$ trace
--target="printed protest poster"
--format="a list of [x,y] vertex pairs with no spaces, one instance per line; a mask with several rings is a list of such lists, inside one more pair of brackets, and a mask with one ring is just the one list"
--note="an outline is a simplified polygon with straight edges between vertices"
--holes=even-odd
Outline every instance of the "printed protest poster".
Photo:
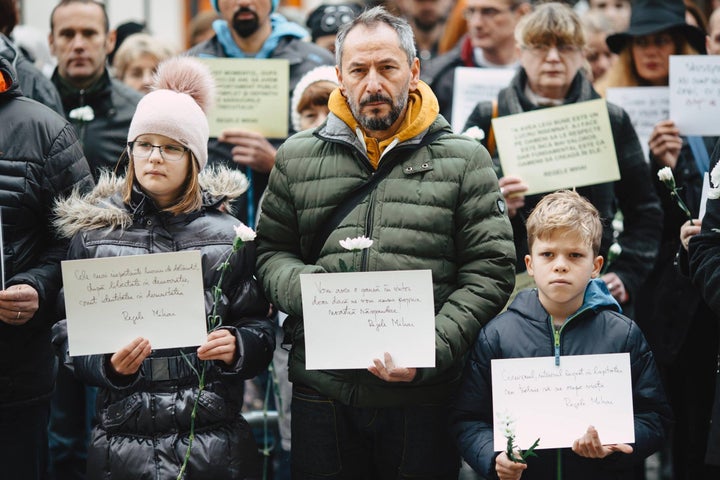
[[365,369],[373,364],[373,358],[383,359],[385,352],[391,353],[395,365],[402,367],[435,367],[435,318],[431,271],[427,270],[407,271],[306,274],[300,275],[302,296],[307,369]]
[[608,88],[606,96],[607,101],[623,108],[628,114],[638,137],[646,161],[649,161],[649,148],[648,141],[655,125],[659,122],[670,118],[669,109],[669,87],[617,87],[619,88]]
[[544,357],[501,359],[492,359],[491,365],[493,408],[495,414],[494,425],[494,451],[503,451],[507,442],[500,419],[510,417],[514,422],[516,443],[522,450],[530,447],[536,439],[541,438],[537,449],[568,448],[587,431],[588,426],[593,425],[598,432],[603,444],[634,443],[634,421],[630,361],[628,353],[568,356],[560,356],[560,365],[555,365],[555,357]]
[[455,70],[452,105],[452,119],[448,119],[451,123],[452,128],[455,133],[461,133],[468,118],[479,101],[491,101],[496,100],[499,91],[508,86],[512,78],[518,71],[513,68],[491,68],[457,67]]
[[69,341],[69,351],[72,356],[95,354],[114,353],[139,336],[149,340],[153,349],[173,348],[199,345],[205,342],[207,335],[203,283],[200,251],[193,251],[62,261],[62,270]]
[[504,175],[513,175],[522,179],[529,186],[526,195],[616,181],[620,175],[606,103],[604,98],[495,118],[492,123],[496,138],[499,158]]
[[720,135],[720,86],[720,56],[712,55],[672,55],[670,59],[669,83],[670,87],[670,116],[682,135],[697,136],[713,136]]
[[216,83],[216,92],[214,106],[208,113],[211,137],[218,137],[222,131],[228,128],[240,128],[258,133],[268,138],[286,138],[288,133],[289,91],[289,61],[281,59],[199,58],[210,68]]

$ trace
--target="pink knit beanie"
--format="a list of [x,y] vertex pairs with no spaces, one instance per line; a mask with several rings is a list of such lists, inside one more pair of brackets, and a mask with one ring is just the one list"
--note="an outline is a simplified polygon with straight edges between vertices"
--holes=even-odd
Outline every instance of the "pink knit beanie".
[[169,59],[160,64],[156,73],[152,91],[143,97],[138,104],[128,131],[128,142],[134,141],[139,136],[145,134],[157,134],[166,136],[189,148],[197,160],[201,170],[206,166],[208,158],[209,127],[206,112],[212,102],[215,85],[210,70],[200,61],[191,57],[183,56]]

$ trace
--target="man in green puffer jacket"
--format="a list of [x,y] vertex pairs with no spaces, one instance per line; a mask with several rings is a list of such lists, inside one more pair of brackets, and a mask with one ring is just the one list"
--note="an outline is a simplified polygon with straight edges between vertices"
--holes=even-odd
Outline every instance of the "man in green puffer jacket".
[[[482,326],[503,307],[514,285],[514,246],[504,203],[487,151],[476,141],[453,134],[447,121],[438,114],[438,101],[428,86],[419,80],[419,67],[410,26],[379,7],[366,11],[338,33],[336,58],[340,87],[330,95],[328,120],[318,128],[292,136],[279,150],[263,204],[258,229],[258,275],[269,298],[277,308],[290,314],[285,324],[286,338],[292,342],[289,365],[293,389],[292,412],[292,473],[294,479],[315,478],[458,478],[459,456],[448,431],[447,408],[459,380],[465,356]],[[394,367],[390,355],[366,370],[306,370],[300,275],[340,271],[340,259],[356,271],[432,270],[435,307],[436,367],[422,369]],[[339,221],[314,256],[312,246],[334,209],[354,188],[386,170],[390,172]],[[365,235],[376,243],[361,255],[342,249],[337,240]]]

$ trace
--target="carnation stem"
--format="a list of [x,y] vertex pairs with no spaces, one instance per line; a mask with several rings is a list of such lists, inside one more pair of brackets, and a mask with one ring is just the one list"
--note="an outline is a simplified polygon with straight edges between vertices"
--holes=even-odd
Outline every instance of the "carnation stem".
[[188,439],[188,446],[184,457],[183,462],[176,480],[180,480],[184,477],[190,456],[195,433],[195,421],[200,397],[205,385],[206,362],[204,360],[199,378],[199,389],[198,394],[194,401],[193,408],[191,412],[190,431]]
[[671,189],[671,194],[675,199],[677,203],[684,212],[688,218],[691,226],[692,225],[694,226],[692,215],[688,208],[684,202],[674,189],[672,191]]
[[[213,300],[212,313],[208,316],[207,323],[208,332],[222,325],[222,318],[217,313],[218,304],[222,296],[222,284],[225,273],[230,267],[230,259],[242,246],[243,242],[236,238],[234,242],[231,250],[224,262],[218,268],[220,274],[217,284],[212,288]],[[188,446],[180,469],[176,480],[182,480],[185,474],[191,453],[191,449],[195,435],[195,423],[200,397],[205,387],[205,377],[208,361],[202,361],[202,367],[198,377],[199,385],[198,394],[194,401],[193,408],[191,412],[190,429],[188,440]],[[193,368],[192,362],[183,355],[186,361]]]

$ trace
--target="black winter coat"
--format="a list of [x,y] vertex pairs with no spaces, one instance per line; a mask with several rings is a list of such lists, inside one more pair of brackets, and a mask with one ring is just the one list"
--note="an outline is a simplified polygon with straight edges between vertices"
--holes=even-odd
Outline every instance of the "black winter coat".
[[[589,459],[579,456],[568,449],[561,449],[562,478],[590,480],[633,479],[632,467],[641,463],[643,459],[662,447],[672,415],[664,394],[652,354],[639,328],[628,318],[617,312],[617,305],[604,288],[596,280],[587,287],[584,304],[577,316],[570,318],[560,331],[560,355],[582,355],[630,352],[635,434],[634,452],[630,454],[614,453],[604,459]],[[537,289],[521,291],[506,312],[489,322],[481,331],[464,371],[462,383],[453,410],[451,425],[464,458],[477,471],[489,479],[497,478],[493,445],[493,418],[491,360],[496,359],[554,356],[554,328],[549,315],[539,302]],[[528,457],[528,469],[522,473],[523,480],[543,479],[552,480],[557,478],[558,449],[536,450],[538,457]],[[578,426],[578,438],[583,434],[587,425]]]
[[39,103],[21,96],[16,75],[6,59],[0,57],[0,72],[11,86],[0,94],[0,205],[2,212],[3,246],[6,287],[18,284],[29,284],[39,293],[39,309],[31,320],[18,327],[0,322],[0,407],[48,400],[53,387],[55,362],[50,342],[50,328],[55,319],[53,314],[56,297],[61,285],[60,263],[65,257],[67,244],[57,237],[51,226],[52,205],[55,199],[69,194],[73,188],[90,189],[93,183],[88,166],[73,128],[61,116]]
[[[646,278],[654,264],[660,241],[663,215],[648,165],[644,158],[636,133],[626,112],[616,105],[608,103],[608,110],[621,179],[615,182],[578,187],[577,192],[588,200],[598,209],[603,220],[603,234],[600,252],[604,257],[613,241],[612,221],[618,209],[623,212],[624,228],[617,241],[622,248],[622,253],[609,267],[609,271],[617,274],[623,282],[631,298]],[[510,86],[498,94],[498,117],[525,112],[542,108],[531,103],[524,94],[527,76],[522,68],[512,81]],[[517,256],[517,272],[525,271],[524,257],[528,253],[526,221],[530,213],[544,195],[527,195],[524,206],[512,220]],[[600,98],[584,75],[578,72],[563,103],[570,104]],[[463,130],[476,125],[485,130],[485,139],[489,136],[488,129],[491,123],[492,107],[491,102],[480,102],[472,112]]]
[[[664,214],[663,228],[659,253],[653,269],[641,289],[637,298],[635,320],[643,331],[659,363],[665,365],[674,364],[678,354],[685,343],[691,329],[705,329],[709,322],[717,323],[717,320],[701,297],[700,293],[685,272],[681,272],[676,264],[676,255],[683,265],[687,265],[687,252],[680,244],[680,228],[688,219],[671,194],[669,189],[658,179],[657,173],[661,168],[651,153],[650,164],[654,186],[660,199]],[[694,217],[698,218],[702,191],[703,175],[699,170],[687,141],[684,141],[673,174],[678,189],[678,193]],[[704,142],[709,153],[712,149],[717,137],[705,137]],[[717,342],[717,338],[711,338],[712,342]]]
[[[706,212],[703,218],[701,234],[695,236],[690,239],[689,246],[690,269],[692,280],[704,300],[716,315],[720,316],[720,198],[709,198],[706,207]],[[706,455],[706,462],[713,465],[720,465],[720,352],[718,352],[717,365],[716,389]],[[711,168],[711,187],[719,187],[720,181],[717,177],[717,170],[720,159],[720,141],[715,146],[710,162]]]
[[[102,170],[115,171],[127,143],[127,133],[138,102],[143,97],[140,93],[127,86],[117,79],[111,78],[107,70],[95,84],[87,89],[74,88],[61,78],[56,68],[51,80],[61,95],[65,115],[75,128],[96,182],[99,178]],[[85,121],[71,118],[71,111],[86,106],[92,108],[94,116],[93,121]],[[116,170],[124,172],[124,167]]]
[[[187,448],[192,408],[199,392],[197,376],[188,362],[199,372],[202,368],[194,348],[154,350],[134,376],[118,376],[109,367],[110,354],[72,357],[76,377],[88,384],[101,388],[97,405],[98,425],[94,428],[88,451],[87,478],[138,479],[163,480],[177,476]],[[268,318],[269,307],[254,278],[254,243],[247,243],[230,259],[231,265],[223,277],[222,296],[217,312],[222,318],[222,327],[235,335],[238,361],[230,366],[218,361],[208,363],[205,376],[206,388],[200,397],[195,424],[195,435],[188,468],[188,479],[243,479],[260,477],[257,449],[249,426],[241,414],[244,380],[263,372],[271,360],[274,347],[274,329]],[[230,254],[238,221],[220,210],[228,196],[212,198],[206,193],[203,209],[191,213],[174,215],[158,211],[149,197],[136,189],[129,204],[124,204],[120,196],[121,180],[109,181],[102,179],[94,194],[83,199],[75,197],[57,206],[58,224],[64,234],[74,234],[68,254],[69,259],[108,257],[191,250],[201,251],[206,313],[212,312],[213,290],[221,273],[217,268]],[[224,186],[236,187],[239,174],[224,171],[217,175],[200,175],[204,190],[216,192]],[[60,328],[55,328],[62,351],[67,352],[66,333]]]

